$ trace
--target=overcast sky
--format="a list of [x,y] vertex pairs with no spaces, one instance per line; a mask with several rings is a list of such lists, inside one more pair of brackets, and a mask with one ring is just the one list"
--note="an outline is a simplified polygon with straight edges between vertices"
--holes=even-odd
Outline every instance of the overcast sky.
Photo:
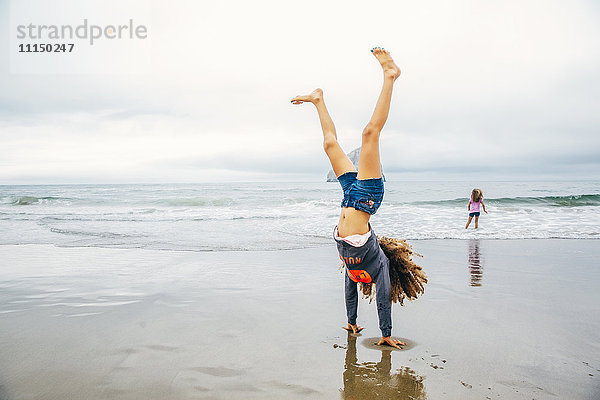
[[[390,51],[403,72],[395,87],[390,115],[381,137],[382,164],[390,179],[591,179],[600,177],[600,4],[596,1],[391,1],[387,2],[265,1],[106,1],[88,4],[88,9],[65,9],[76,2],[30,2],[30,22],[39,24],[80,23],[85,18],[102,23],[133,20],[148,27],[147,39],[120,43],[105,41],[55,62],[49,73],[26,73],[29,67],[13,63],[16,52],[13,25],[23,14],[11,13],[12,2],[0,0],[0,45],[3,56],[0,68],[0,184],[26,183],[195,182],[227,180],[323,180],[330,167],[322,149],[320,127],[313,105],[292,106],[291,97],[322,87],[343,148],[348,152],[360,145],[360,134],[374,107],[383,76],[369,49],[379,44]],[[35,55],[29,66],[45,68],[43,55]]]

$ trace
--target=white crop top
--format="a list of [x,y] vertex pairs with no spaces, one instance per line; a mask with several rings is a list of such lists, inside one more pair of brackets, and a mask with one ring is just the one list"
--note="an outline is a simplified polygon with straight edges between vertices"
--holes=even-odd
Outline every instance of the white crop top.
[[356,234],[347,236],[343,238],[338,235],[337,225],[334,230],[334,235],[335,239],[344,241],[354,247],[361,247],[367,242],[371,235],[370,229],[367,233],[360,235],[362,234]]

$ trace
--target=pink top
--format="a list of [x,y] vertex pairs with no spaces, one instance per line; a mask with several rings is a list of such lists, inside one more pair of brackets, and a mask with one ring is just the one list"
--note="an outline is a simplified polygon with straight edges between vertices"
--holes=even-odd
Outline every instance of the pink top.
[[480,212],[480,208],[481,200],[477,202],[474,202],[471,198],[470,209],[470,213],[476,212]]

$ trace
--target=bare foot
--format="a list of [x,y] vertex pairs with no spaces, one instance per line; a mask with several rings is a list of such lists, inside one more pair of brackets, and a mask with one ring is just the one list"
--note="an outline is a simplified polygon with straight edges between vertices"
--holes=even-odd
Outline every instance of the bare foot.
[[311,93],[307,95],[300,95],[295,97],[291,100],[292,104],[301,104],[305,102],[310,102],[314,104],[317,102],[321,101],[323,98],[323,93],[322,89],[318,88]]
[[371,51],[380,63],[383,69],[385,77],[390,77],[395,80],[399,77],[401,72],[399,67],[395,64],[389,52],[385,49],[378,47],[374,47]]

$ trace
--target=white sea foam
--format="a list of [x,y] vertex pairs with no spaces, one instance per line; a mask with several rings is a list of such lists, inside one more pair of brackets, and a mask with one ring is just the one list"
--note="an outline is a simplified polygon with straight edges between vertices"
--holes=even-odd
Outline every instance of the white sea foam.
[[[292,249],[330,244],[332,228],[338,220],[341,191],[336,183],[237,183],[182,185],[104,185],[0,186],[0,244],[46,243],[62,246],[86,246],[201,251],[226,250]],[[542,238],[600,238],[600,182],[387,182],[384,203],[371,222],[377,234],[411,239],[460,239],[483,238],[497,239]],[[473,186],[482,187],[488,213],[480,215],[480,229],[465,230],[468,197]]]

